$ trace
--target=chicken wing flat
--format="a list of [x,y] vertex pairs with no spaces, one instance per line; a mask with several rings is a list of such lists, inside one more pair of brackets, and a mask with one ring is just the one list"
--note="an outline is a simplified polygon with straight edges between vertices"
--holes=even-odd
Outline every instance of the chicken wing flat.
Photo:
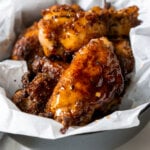
[[83,125],[91,121],[91,119],[95,111],[100,109],[104,106],[111,108],[111,103],[113,103],[113,99],[121,93],[124,87],[124,81],[122,75],[120,66],[118,60],[115,55],[113,51],[113,47],[112,43],[105,38],[101,38],[99,39],[95,39],[91,40],[88,44],[79,50],[74,57],[74,58],[67,70],[65,70],[60,79],[53,92],[53,93],[46,106],[45,112],[50,112],[54,115],[54,119],[60,122],[65,126],[76,125]]
[[31,27],[27,28],[24,32],[19,38],[15,44],[14,48],[13,49],[11,58],[14,60],[26,60],[28,64],[29,67],[29,69],[35,57],[39,56],[43,56],[43,51],[38,39],[38,27],[37,23],[34,23]]

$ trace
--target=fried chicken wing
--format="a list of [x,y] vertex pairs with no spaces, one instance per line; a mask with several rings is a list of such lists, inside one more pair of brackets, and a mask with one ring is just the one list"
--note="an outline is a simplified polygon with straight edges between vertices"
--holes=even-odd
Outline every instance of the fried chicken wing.
[[22,78],[23,87],[24,88],[17,91],[16,92],[13,97],[13,100],[15,103],[22,111],[27,112],[33,114],[38,114],[36,115],[43,114],[44,116],[48,114],[50,113],[45,114],[44,111],[45,106],[47,102],[53,91],[53,90],[59,79],[64,70],[70,65],[63,62],[53,62],[45,57],[39,58],[41,57],[37,57],[32,64],[32,73],[25,73]]
[[27,28],[24,32],[19,38],[15,44],[14,48],[13,49],[11,58],[14,60],[26,60],[28,64],[29,67],[29,69],[35,57],[39,56],[43,56],[43,51],[38,39],[38,27],[37,23],[34,23],[31,27]]
[[109,31],[108,35],[111,36],[129,36],[130,29],[133,27],[137,26],[140,22],[138,19],[138,7],[136,6],[133,6],[117,11],[114,9],[108,9],[110,16],[108,21],[109,27]]
[[70,65],[66,63],[61,61],[52,61],[45,57],[39,58],[41,57],[39,57],[35,59],[32,65],[32,69],[35,74],[39,73],[37,72],[47,73],[51,78],[52,79],[56,80],[57,81],[58,81],[61,75],[65,69],[68,69],[66,68]]
[[45,55],[48,57],[52,54],[60,54],[64,52],[62,51],[76,51],[85,44],[89,42],[90,39],[94,38],[99,37],[102,35],[106,35],[107,29],[105,21],[106,14],[104,18],[105,11],[101,11],[101,9],[99,8],[86,12],[82,10],[79,6],[74,8],[71,4],[71,6],[67,5],[57,5],[50,8],[43,13],[43,19],[41,19],[38,25],[39,27],[39,39],[44,51]]
[[69,23],[75,20],[76,14],[76,12],[81,11],[83,10],[77,5],[70,5],[72,6],[66,5],[55,5],[43,11],[43,19],[40,20],[38,24],[39,28],[39,39],[44,51],[45,55],[48,57],[52,54],[60,55],[64,52],[64,48],[63,47],[59,45],[58,41],[58,37],[60,33],[59,33],[61,29],[62,29],[64,25]]
[[47,102],[53,91],[54,87],[56,84],[53,79],[51,79],[49,75],[45,73],[38,73],[32,81],[25,85],[25,88],[17,91],[16,92],[13,97],[12,99],[15,104],[23,111],[28,113],[35,114],[43,113],[44,111],[45,106]]
[[107,10],[99,8],[100,7],[94,7],[90,10],[83,13],[81,13],[81,16],[71,24],[70,24],[64,28],[64,29],[60,35],[60,42],[67,50],[72,51],[76,51],[84,45],[88,43],[91,39],[96,38],[98,38],[102,36],[128,36],[129,34],[130,29],[138,24],[139,22],[137,18],[138,14],[138,8],[135,6],[133,6],[128,8],[117,11],[111,8]]
[[[97,38],[106,35],[108,31],[107,30],[107,23],[106,25],[107,17],[107,11],[102,11],[99,7],[99,11],[88,11],[83,13],[83,12],[80,13],[76,21],[72,22],[72,24],[69,24],[65,26],[62,31],[59,38],[61,44],[69,51],[76,51],[80,48],[86,44],[91,40],[89,39]],[[102,13],[99,13],[100,12]]]
[[117,39],[112,39],[112,41],[114,45],[115,54],[116,54],[119,60],[123,74],[126,81],[128,80],[128,74],[132,72],[134,68],[134,59],[131,47],[128,39],[123,38],[119,38]]
[[67,5],[56,5],[44,11],[43,16],[38,25],[39,27],[39,39],[44,51],[45,55],[48,57],[52,54],[61,55],[65,52],[64,51],[74,52],[76,51],[86,44],[92,39],[94,38],[98,38],[104,36],[128,36],[130,29],[138,24],[138,18],[137,20],[138,12],[138,8],[135,6],[124,9],[118,11],[114,9],[110,8],[111,9],[102,9],[99,7],[94,7],[92,8],[88,11],[84,11],[80,9],[80,7],[75,6],[79,9],[75,9],[71,6]]
[[[60,79],[53,92],[53,93],[46,106],[45,112],[50,112],[54,115],[54,119],[60,122],[65,126],[76,125],[83,125],[91,121],[92,116],[96,110],[104,110],[103,106],[107,107],[108,106],[110,110],[111,103],[114,103],[113,99],[117,96],[122,92],[124,86],[124,82],[118,60],[117,59],[113,51],[113,45],[105,38],[101,38],[99,39],[95,39],[91,40],[88,44],[79,50],[74,57],[74,58],[67,70],[65,70]],[[110,106],[105,105],[109,103]]]

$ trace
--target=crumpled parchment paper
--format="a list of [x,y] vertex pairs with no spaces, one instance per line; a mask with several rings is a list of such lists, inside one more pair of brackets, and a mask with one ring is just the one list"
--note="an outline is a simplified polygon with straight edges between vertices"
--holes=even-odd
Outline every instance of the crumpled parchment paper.
[[[139,18],[142,22],[142,24],[131,30],[130,35],[131,44],[133,51],[136,63],[135,67],[135,71],[133,74],[132,81],[123,98],[121,106],[119,111],[116,111],[110,115],[103,118],[95,121],[85,126],[81,127],[70,127],[64,135],[60,133],[61,124],[51,119],[41,117],[32,115],[22,112],[12,103],[10,99],[13,94],[17,89],[21,88],[21,77],[27,70],[26,63],[23,61],[19,61],[7,60],[11,54],[11,49],[16,37],[24,28],[40,18],[41,9],[45,8],[56,3],[56,0],[28,0],[24,1],[16,0],[1,0],[0,5],[0,72],[0,132],[3,132],[30,136],[49,139],[54,139],[61,138],[66,136],[90,132],[105,131],[103,130],[121,129],[133,127],[139,125],[138,117],[140,113],[146,106],[150,104],[150,36],[150,24],[149,26],[150,18],[150,11],[149,7],[150,5],[150,1],[146,0],[107,0],[114,6],[119,9],[133,5],[137,5],[139,8]],[[76,0],[72,1],[78,3],[82,8],[87,9],[93,6],[98,5],[102,5],[101,0]],[[70,3],[70,0],[57,0],[57,2],[64,3]]]

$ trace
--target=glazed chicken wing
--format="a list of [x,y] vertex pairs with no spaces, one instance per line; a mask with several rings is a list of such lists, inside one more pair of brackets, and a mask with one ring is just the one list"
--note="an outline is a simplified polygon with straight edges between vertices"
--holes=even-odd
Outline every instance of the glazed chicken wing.
[[53,91],[54,87],[56,84],[53,79],[51,79],[49,75],[45,73],[38,73],[35,77],[31,82],[26,81],[26,84],[23,86],[26,88],[16,91],[12,99],[15,104],[23,111],[28,113],[35,114],[43,113],[44,111],[45,106],[47,102]]
[[136,6],[132,6],[130,7],[116,11],[115,9],[108,9],[110,15],[109,18],[108,22],[109,26],[109,31],[108,35],[111,36],[129,36],[130,29],[133,27],[137,26],[140,22],[137,17],[138,17],[138,7]]
[[69,65],[69,64],[66,63],[61,61],[52,61],[45,57],[40,58],[39,56],[38,58],[36,58],[32,64],[32,69],[35,74],[39,73],[39,72],[43,73],[47,73],[51,78],[52,79],[56,81],[58,81],[64,70],[66,70]]
[[72,6],[64,5],[57,5],[45,10],[43,14],[43,19],[41,19],[38,25],[39,27],[39,39],[44,51],[45,55],[48,57],[52,54],[58,54],[56,55],[63,53],[63,51],[76,51],[85,44],[89,42],[90,39],[102,36],[102,35],[106,35],[107,29],[105,21],[106,15],[104,15],[106,11],[101,11],[100,7],[92,11],[84,11],[78,6],[70,5]]
[[55,5],[43,11],[43,17],[39,22],[38,24],[39,28],[39,39],[44,51],[45,54],[48,58],[51,54],[62,55],[63,55],[64,49],[58,42],[60,31],[63,27],[66,24],[70,23],[75,20],[76,14],[76,12],[79,12],[83,10],[77,5],[70,5],[72,6],[66,5]]
[[88,11],[85,11],[81,10],[79,6],[75,6],[79,9],[74,9],[72,5],[71,6],[65,5],[57,5],[45,10],[43,14],[43,18],[40,21],[38,25],[39,27],[39,39],[44,51],[45,55],[48,57],[53,54],[59,55],[61,56],[64,52],[65,51],[74,52],[86,44],[92,39],[94,38],[98,38],[102,36],[128,36],[129,32],[131,28],[132,27],[136,26],[138,22],[137,18],[138,14],[138,8],[135,6],[124,9],[118,11],[114,9],[110,8],[111,9],[102,9],[99,7],[94,7]]
[[101,38],[99,39],[93,39],[85,46],[78,51],[75,56],[67,70],[63,73],[60,79],[53,92],[53,93],[46,106],[46,113],[50,112],[54,115],[54,119],[60,122],[66,127],[72,125],[83,125],[91,121],[92,116],[96,110],[105,110],[105,108],[101,109],[103,106],[111,108],[111,103],[113,103],[113,99],[121,93],[123,89],[124,85],[124,81],[122,75],[120,66],[118,61],[113,51],[113,47],[111,43],[105,38]]
[[119,60],[123,75],[124,75],[125,81],[128,81],[128,74],[132,72],[134,68],[134,59],[131,47],[128,39],[123,38],[119,38],[117,39],[113,39],[112,41],[114,45],[115,54],[116,54]]
[[[48,59],[45,57],[39,58],[41,57],[37,57],[32,64],[32,73],[25,73],[23,77],[22,76],[23,89],[17,90],[13,97],[13,100],[15,103],[22,111],[34,114],[39,114],[44,113],[44,109],[47,102],[53,91],[53,90],[59,79],[64,70],[70,65],[63,62],[53,62]],[[48,114],[47,112],[46,116]],[[46,115],[44,114],[43,114],[44,116]]]
[[111,112],[115,108],[119,105],[127,84],[129,73],[133,72],[134,64],[134,59],[129,41],[129,35],[130,29],[138,24],[138,8],[135,6],[130,7],[120,10],[116,10],[111,7],[103,9],[97,6],[85,11],[77,5],[55,5],[43,11],[43,16],[38,23],[34,23],[31,27],[27,28],[17,41],[13,49],[12,55],[12,59],[17,60],[26,60],[29,68],[30,74],[25,74],[22,79],[23,89],[16,91],[12,99],[15,104],[23,111],[29,113],[52,118],[63,124],[65,129],[73,125],[84,125]]
[[39,56],[43,56],[43,51],[41,46],[39,42],[38,35],[38,27],[37,23],[34,23],[31,27],[27,28],[24,32],[19,38],[15,44],[14,48],[13,49],[11,58],[14,60],[26,60],[28,64],[29,68],[31,68],[31,65],[35,57]]

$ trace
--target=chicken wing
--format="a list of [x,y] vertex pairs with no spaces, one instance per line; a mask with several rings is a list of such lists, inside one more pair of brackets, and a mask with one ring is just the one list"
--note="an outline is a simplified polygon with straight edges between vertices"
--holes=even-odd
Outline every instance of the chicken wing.
[[60,79],[53,92],[53,93],[46,106],[45,112],[50,112],[54,115],[54,119],[60,122],[66,127],[73,125],[83,125],[91,121],[92,116],[96,110],[105,110],[103,106],[111,108],[111,103],[114,103],[113,99],[120,94],[123,90],[124,86],[124,82],[119,63],[113,51],[113,45],[105,38],[101,38],[99,39],[95,39],[91,40],[88,44],[79,50],[74,57],[69,67],[65,70]]
[[58,81],[61,75],[68,66],[70,65],[66,63],[61,61],[52,61],[45,57],[39,58],[41,57],[39,57],[35,59],[32,65],[32,69],[35,74],[39,73],[39,72],[43,73],[47,73],[51,78],[52,79],[56,81]]
[[100,7],[87,12],[83,11],[78,5],[75,9],[71,4],[71,6],[67,5],[57,5],[50,8],[43,13],[43,19],[41,19],[38,25],[39,27],[39,39],[44,51],[45,55],[48,57],[52,54],[60,54],[64,52],[62,51],[76,51],[85,44],[88,43],[91,38],[98,37],[102,35],[106,35],[107,28],[105,22],[106,14],[104,18],[104,15],[106,11],[101,11]]
[[[12,98],[15,103],[22,111],[27,112],[33,114],[40,114],[44,113],[44,109],[47,102],[53,91],[53,90],[59,79],[64,70],[70,65],[63,62],[53,62],[48,59],[45,57],[39,58],[41,57],[37,57],[32,64],[32,73],[25,73],[22,78],[23,87],[24,88],[17,91],[16,92]],[[49,114],[48,112],[46,115]]]
[[24,32],[19,38],[15,44],[14,48],[13,49],[11,58],[14,60],[26,60],[28,64],[29,68],[31,68],[31,65],[35,57],[39,56],[43,56],[43,51],[38,39],[38,27],[37,23],[34,23],[31,27],[27,28]]
[[58,42],[59,31],[62,29],[64,25],[73,21],[74,19],[75,21],[76,12],[81,11],[83,10],[77,5],[70,5],[72,6],[64,5],[55,5],[43,11],[43,19],[40,20],[38,24],[39,28],[39,40],[43,48],[45,54],[48,58],[51,54],[62,55],[63,55],[64,49]]
[[[128,74],[131,73],[134,67],[134,60],[131,48],[128,39],[130,29],[139,23],[138,16],[138,8],[135,6],[130,7],[120,10],[116,10],[112,7],[105,9],[96,6],[87,11],[82,10],[78,5],[55,5],[43,11],[43,18],[37,23],[35,23],[24,32],[17,41],[12,52],[12,59],[17,60],[26,60],[31,74],[25,74],[22,79],[23,89],[17,90],[13,97],[14,103],[23,111],[28,113],[50,117],[63,124],[65,128],[66,128],[72,125],[84,125],[96,118],[102,117],[110,112],[114,107],[119,105],[121,100],[120,99],[128,82]],[[102,36],[107,36],[110,40],[104,37]]]
[[13,97],[12,99],[15,104],[23,111],[28,113],[35,114],[43,113],[44,111],[45,106],[47,102],[53,91],[54,87],[56,84],[53,79],[51,79],[49,75],[45,73],[38,73],[32,81],[27,84],[25,84],[25,88],[17,91],[16,92]]
[[131,47],[128,39],[123,38],[120,38],[116,39],[112,39],[111,41],[113,42],[114,46],[115,53],[117,56],[119,60],[123,75],[124,75],[125,81],[128,81],[129,79],[128,75],[133,71],[134,67],[134,59]]
[[102,36],[128,36],[130,29],[138,24],[138,18],[137,20],[138,12],[138,7],[134,6],[124,9],[118,11],[114,9],[110,8],[111,9],[102,9],[99,7],[94,7],[91,9],[87,11],[83,11],[79,6],[75,10],[72,6],[64,5],[56,5],[44,11],[43,16],[38,25],[39,27],[39,39],[44,51],[45,55],[48,57],[52,54],[60,55],[61,56],[64,52],[65,51],[74,52],[76,51],[86,44],[92,39],[94,38],[98,38]]
[[109,13],[109,17],[108,21],[109,27],[109,31],[108,35],[111,36],[129,36],[130,29],[133,27],[137,26],[140,22],[138,19],[138,10],[139,10],[137,6],[130,6],[132,7],[125,8],[117,11],[114,9],[108,9]]

